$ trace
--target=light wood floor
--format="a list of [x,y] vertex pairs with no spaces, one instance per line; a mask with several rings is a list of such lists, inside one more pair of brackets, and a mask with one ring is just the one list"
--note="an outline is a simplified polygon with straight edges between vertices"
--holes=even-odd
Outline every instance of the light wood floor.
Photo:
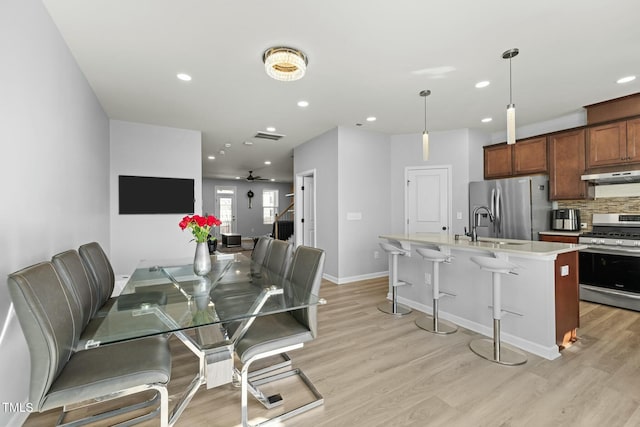
[[[589,426],[640,426],[640,313],[582,302],[579,341],[563,351],[561,358],[552,362],[530,354],[526,365],[515,367],[500,366],[479,358],[468,349],[468,342],[479,335],[463,329],[450,336],[435,336],[416,327],[414,321],[422,313],[416,312],[398,319],[379,312],[375,306],[385,298],[387,290],[386,278],[338,286],[328,282],[323,283],[321,294],[329,302],[319,309],[319,338],[291,354],[295,366],[301,367],[325,397],[325,405],[289,420],[284,425],[297,427],[342,426]],[[210,390],[200,389],[176,426],[238,426],[240,421],[240,390],[229,385]],[[187,385],[196,369],[196,358],[178,341],[173,339],[173,368],[170,392],[174,398]],[[306,397],[301,386],[293,380],[276,388],[289,403]],[[31,414],[25,426],[50,426],[55,422],[58,410],[40,414]],[[273,416],[279,409],[268,412],[250,397],[250,413],[252,417]],[[143,425],[158,425],[156,419]]]

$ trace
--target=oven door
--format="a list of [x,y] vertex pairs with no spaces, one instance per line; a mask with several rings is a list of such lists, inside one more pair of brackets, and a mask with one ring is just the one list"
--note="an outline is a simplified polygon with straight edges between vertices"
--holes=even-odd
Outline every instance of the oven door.
[[621,291],[631,292],[640,294],[640,249],[617,250],[597,247],[598,248],[591,247],[585,250],[581,250],[579,256],[579,261],[580,283],[588,285],[613,289]]
[[600,247],[592,247],[579,251],[579,265],[580,299],[637,311],[640,311],[640,249],[619,250]]

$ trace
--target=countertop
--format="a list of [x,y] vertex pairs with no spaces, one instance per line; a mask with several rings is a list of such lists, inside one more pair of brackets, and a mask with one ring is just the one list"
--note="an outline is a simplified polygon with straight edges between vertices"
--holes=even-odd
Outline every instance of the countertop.
[[546,235],[555,235],[564,236],[577,237],[581,235],[583,231],[566,231],[551,230],[547,231],[542,231],[537,234]]
[[411,234],[380,235],[379,238],[383,239],[422,244],[442,245],[458,249],[477,250],[485,250],[495,252],[501,252],[521,255],[526,256],[554,256],[558,254],[576,251],[587,248],[587,245],[537,241],[506,239],[482,238],[475,242],[471,242],[469,237],[461,236],[457,239],[453,236],[447,234],[431,233],[416,233]]

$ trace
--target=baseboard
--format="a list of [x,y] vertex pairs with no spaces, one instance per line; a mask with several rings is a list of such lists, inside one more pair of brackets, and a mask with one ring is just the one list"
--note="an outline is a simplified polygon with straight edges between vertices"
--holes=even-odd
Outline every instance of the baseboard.
[[340,285],[360,281],[378,278],[388,276],[388,271],[378,272],[361,275],[339,278],[327,274],[323,274],[323,278],[334,283]]
[[[553,360],[561,356],[558,346],[554,345],[547,347],[512,335],[501,330],[501,341],[512,345],[530,353],[534,354],[549,360]],[[449,321],[457,325],[491,338],[493,337],[493,331],[492,327],[480,324],[448,313],[441,308],[439,311],[439,317]],[[414,309],[432,315],[432,307],[421,304],[415,302],[399,296],[398,302]],[[387,299],[391,299],[390,294]]]

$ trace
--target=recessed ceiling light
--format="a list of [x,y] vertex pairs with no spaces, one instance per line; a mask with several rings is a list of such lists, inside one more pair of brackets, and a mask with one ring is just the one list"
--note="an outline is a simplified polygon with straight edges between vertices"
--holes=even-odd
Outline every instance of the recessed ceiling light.
[[270,165],[271,163],[271,161],[265,161],[264,164],[266,165]]
[[273,178],[271,179],[269,180],[273,182],[276,180]]
[[371,117],[367,117],[366,120],[366,121],[370,122],[373,122],[377,120],[377,118],[373,116],[369,116]]
[[476,83],[475,87],[478,88],[482,88],[486,87],[490,85],[490,82],[488,81],[481,81],[477,83]]
[[269,132],[275,132],[276,130],[276,128],[272,126],[268,126],[270,127],[266,127],[266,130]]
[[243,144],[249,146],[253,145],[253,142],[251,141],[244,141]]
[[211,156],[213,155],[209,156],[208,155],[208,159],[213,160],[215,159],[215,156]]
[[235,179],[237,180],[242,179],[238,176],[236,176]]
[[192,79],[193,78],[189,75],[185,73],[179,73],[175,76],[179,79],[183,81],[191,81]]
[[300,107],[306,107],[310,104],[309,103],[308,101],[301,100],[303,101],[300,101],[296,104]]
[[227,148],[230,148],[231,147],[231,143],[226,143],[223,145]]
[[488,123],[492,121],[492,118],[490,117],[486,117],[488,118],[484,118],[480,121],[483,123]]
[[636,76],[627,76],[622,78],[621,78],[617,80],[617,83],[620,84],[627,83],[632,81],[636,79]]

